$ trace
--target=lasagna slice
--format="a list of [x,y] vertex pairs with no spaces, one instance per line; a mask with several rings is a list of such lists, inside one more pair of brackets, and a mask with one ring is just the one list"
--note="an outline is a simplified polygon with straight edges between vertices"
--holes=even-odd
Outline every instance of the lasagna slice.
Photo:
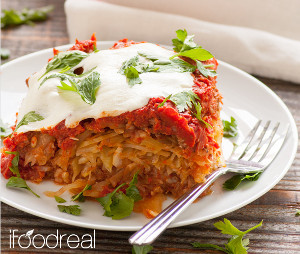
[[12,136],[6,138],[2,149],[1,172],[6,179],[15,175],[10,169],[14,157],[18,152],[19,160],[18,164],[20,175],[23,179],[37,182],[51,180],[58,184],[64,185],[57,193],[48,192],[49,196],[60,195],[68,189],[74,195],[80,193],[87,184],[92,187],[84,190],[83,195],[90,198],[100,198],[111,192],[122,183],[129,183],[137,173],[136,187],[143,199],[135,203],[135,210],[143,212],[150,217],[158,213],[165,195],[179,197],[196,183],[204,182],[206,176],[223,164],[221,151],[222,125],[220,118],[221,95],[216,87],[216,71],[218,63],[214,57],[206,55],[199,59],[186,53],[182,49],[175,52],[154,44],[144,42],[138,43],[124,39],[119,41],[109,50],[97,50],[95,36],[91,40],[77,41],[75,45],[65,52],[54,51],[54,56],[44,68],[27,79],[28,93],[21,105]]

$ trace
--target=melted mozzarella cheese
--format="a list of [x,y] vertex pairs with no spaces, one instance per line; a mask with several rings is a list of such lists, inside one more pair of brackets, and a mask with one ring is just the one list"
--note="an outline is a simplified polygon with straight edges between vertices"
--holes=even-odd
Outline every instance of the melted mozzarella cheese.
[[110,116],[116,116],[128,111],[131,111],[145,106],[151,97],[166,97],[171,94],[177,93],[184,90],[191,89],[194,83],[191,73],[187,72],[182,73],[178,72],[150,72],[139,74],[142,82],[131,87],[127,84],[126,76],[120,73],[119,71],[124,61],[136,56],[140,51],[152,55],[158,55],[167,59],[175,53],[151,43],[142,43],[119,49],[109,50],[104,50],[91,54],[72,69],[83,67],[85,73],[95,67],[95,71],[100,73],[101,84],[96,94],[96,102],[92,105],[85,103],[76,92],[62,90],[57,88],[60,84],[60,80],[57,78],[48,79],[40,88],[41,81],[46,77],[54,73],[58,73],[60,70],[51,71],[40,80],[37,80],[45,73],[46,67],[29,78],[29,90],[27,95],[22,102],[18,116],[18,123],[27,112],[34,111],[44,117],[44,121],[32,122],[19,128],[17,132],[23,132],[39,130],[43,128],[53,127],[65,119],[65,123],[67,127],[75,127],[82,120],[89,118],[98,118]]

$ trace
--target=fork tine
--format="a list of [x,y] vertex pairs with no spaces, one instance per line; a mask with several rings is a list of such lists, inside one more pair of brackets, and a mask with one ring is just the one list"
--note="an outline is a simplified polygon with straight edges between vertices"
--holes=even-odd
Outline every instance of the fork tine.
[[261,120],[258,120],[254,127],[252,129],[247,136],[243,141],[236,149],[233,153],[230,158],[231,159],[237,160],[243,158],[244,154],[245,155],[249,148],[249,146],[253,139],[257,130],[261,123]]
[[267,121],[260,134],[258,138],[252,143],[251,142],[251,147],[250,144],[246,156],[245,154],[243,160],[252,160],[261,148],[264,138],[268,129],[270,125],[271,121]]
[[[285,131],[280,134],[275,135],[277,134],[279,128],[276,128],[275,126],[275,130],[274,134],[272,133],[273,136],[269,143],[264,153],[260,159],[258,161],[260,164],[268,166],[273,160],[276,156],[280,150],[282,146],[283,145],[289,131],[289,124],[285,129]],[[275,137],[275,141],[274,139]]]
[[259,160],[260,161],[264,160],[263,159],[267,154],[269,150],[273,139],[279,127],[280,123],[278,121],[275,127],[272,131],[271,135],[269,136],[268,140],[266,140],[267,147],[266,147],[265,151]]

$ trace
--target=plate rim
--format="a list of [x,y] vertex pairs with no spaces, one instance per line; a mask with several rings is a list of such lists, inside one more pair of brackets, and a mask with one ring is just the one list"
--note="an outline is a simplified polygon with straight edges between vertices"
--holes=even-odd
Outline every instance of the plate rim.
[[[212,219],[230,213],[248,204],[261,197],[275,186],[284,176],[290,168],[296,156],[298,144],[298,133],[295,121],[290,111],[286,105],[278,95],[261,81],[242,70],[232,65],[218,59],[219,64],[249,79],[261,88],[277,102],[284,111],[289,120],[290,125],[289,136],[294,140],[291,155],[283,170],[272,183],[259,191],[258,194],[236,205],[229,208],[200,218],[190,219],[172,223],[169,227],[170,228],[180,227],[197,223]],[[100,225],[96,226],[86,222],[82,222],[75,220],[63,218],[59,218],[50,214],[42,213],[38,211],[32,210],[27,207],[11,201],[1,195],[0,200],[5,203],[17,209],[42,218],[65,224],[87,228],[100,230],[119,231],[135,231],[143,226],[127,226],[122,227],[114,225]],[[35,56],[46,54],[51,52],[53,48],[48,48],[25,55],[14,59],[6,63],[1,66],[1,72],[3,73],[5,69],[17,62],[22,61]],[[97,42],[107,46],[116,43],[113,41],[99,41]],[[65,45],[57,46],[56,49],[62,50],[74,45],[72,44],[67,44]],[[168,48],[171,46],[160,45]]]

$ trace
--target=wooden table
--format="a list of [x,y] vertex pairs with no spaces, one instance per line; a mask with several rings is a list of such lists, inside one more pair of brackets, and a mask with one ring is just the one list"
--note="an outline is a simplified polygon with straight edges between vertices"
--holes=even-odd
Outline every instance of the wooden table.
[[[300,150],[298,149],[295,161],[286,175],[274,188],[257,200],[242,208],[219,218],[188,226],[167,230],[154,244],[154,250],[150,253],[217,253],[219,252],[193,249],[189,243],[195,241],[218,244],[223,243],[228,239],[214,228],[213,224],[225,217],[241,230],[245,230],[264,220],[263,226],[248,235],[251,240],[249,253],[300,253],[300,217],[295,217],[295,210],[300,208]],[[55,10],[48,21],[40,23],[33,27],[24,25],[19,27],[2,31],[2,47],[11,49],[10,60],[35,51],[68,43],[63,6],[63,0],[5,0],[1,2],[3,9],[9,8],[38,7],[44,6],[50,3],[55,6]],[[92,230],[65,225],[37,217],[18,210],[2,203],[1,210],[2,215],[1,240],[2,253],[7,253],[11,251],[9,247],[9,229],[17,229],[23,233],[33,228],[39,233],[45,235],[52,233],[57,229],[65,234],[75,233],[79,235],[92,232]],[[300,130],[300,84],[295,84],[288,82],[266,78],[257,77],[275,92],[286,104],[292,113],[297,123],[298,131]],[[117,232],[96,230],[96,249],[90,250],[99,253],[130,253],[131,247],[127,241],[132,232]],[[53,249],[52,253],[83,253],[82,249],[72,250],[63,245],[61,249],[57,248]],[[49,249],[32,249],[23,249],[31,253],[44,252],[49,253]],[[14,249],[15,253],[23,250],[21,249]]]

